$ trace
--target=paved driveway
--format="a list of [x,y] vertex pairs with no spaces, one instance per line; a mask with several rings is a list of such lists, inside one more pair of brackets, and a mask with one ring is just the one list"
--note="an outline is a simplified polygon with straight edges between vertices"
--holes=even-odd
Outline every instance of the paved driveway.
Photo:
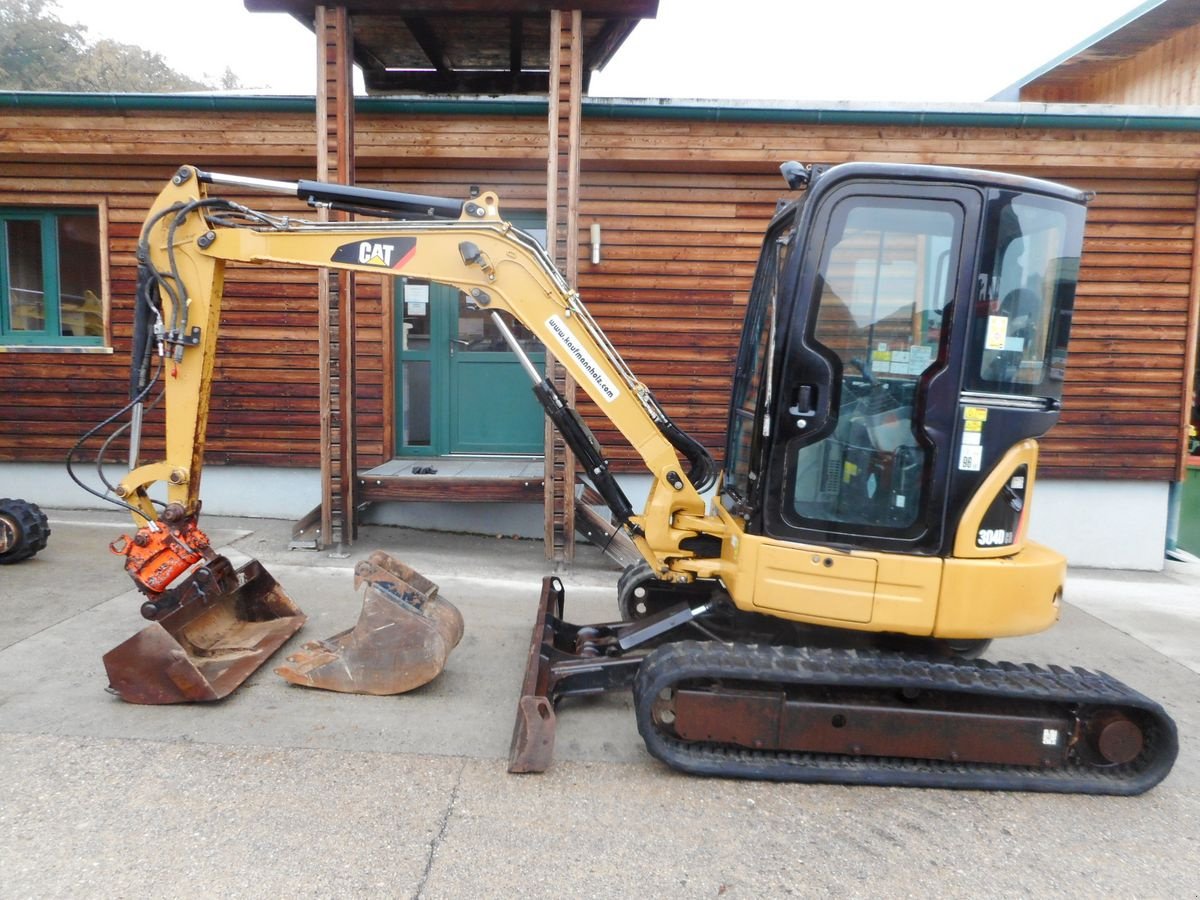
[[[33,561],[0,569],[0,856],[0,894],[19,897],[374,896],[392,897],[627,896],[731,897],[804,896],[1186,896],[1194,892],[1200,843],[1200,767],[1193,737],[1200,729],[1200,577],[1184,574],[1072,573],[1063,623],[1049,634],[998,642],[988,657],[1075,664],[1106,670],[1164,703],[1180,725],[1183,749],[1175,770],[1161,786],[1138,799],[767,784],[689,778],[663,768],[641,746],[625,695],[567,704],[560,711],[555,764],[544,776],[508,776],[505,767],[515,703],[544,564],[539,543],[368,527],[350,559],[286,550],[286,522],[207,519],[209,533],[236,558],[258,556],[310,617],[296,642],[329,635],[354,623],[360,605],[349,574],[356,559],[381,546],[433,579],[464,612],[468,632],[440,678],[410,695],[384,698],[334,694],[289,686],[264,667],[229,699],[212,705],[138,707],[106,694],[101,654],[143,626],[137,597],[106,545],[127,526],[121,517],[53,510],[50,546]],[[613,618],[615,571],[586,547],[567,584],[568,617],[580,621]]]

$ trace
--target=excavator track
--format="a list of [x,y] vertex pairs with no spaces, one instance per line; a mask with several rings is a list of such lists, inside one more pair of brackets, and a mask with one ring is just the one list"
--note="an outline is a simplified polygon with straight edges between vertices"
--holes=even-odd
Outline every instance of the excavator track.
[[1128,795],[1139,794],[1156,785],[1170,770],[1178,751],[1176,726],[1160,705],[1106,674],[1054,666],[924,659],[882,652],[693,642],[664,645],[646,657],[633,684],[638,727],[650,753],[672,767],[691,774],[801,782]]

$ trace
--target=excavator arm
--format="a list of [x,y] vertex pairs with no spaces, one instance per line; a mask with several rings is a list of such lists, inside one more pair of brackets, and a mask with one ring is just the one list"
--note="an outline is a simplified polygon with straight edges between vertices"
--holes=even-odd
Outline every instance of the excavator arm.
[[[634,376],[536,240],[501,219],[497,195],[489,193],[465,202],[310,182],[287,183],[202,172],[185,165],[160,194],[151,210],[139,253],[146,272],[141,280],[158,291],[144,290],[143,317],[152,316],[153,323],[143,331],[165,361],[166,459],[136,466],[121,482],[117,493],[137,508],[137,523],[144,526],[157,518],[148,496],[155,483],[166,483],[167,499],[193,517],[198,508],[206,426],[219,333],[224,266],[228,262],[319,267],[432,280],[458,287],[478,308],[489,311],[529,374],[535,394],[577,457],[585,474],[624,526],[648,564],[659,576],[687,581],[698,572],[711,577],[716,560],[699,564],[685,542],[702,534],[719,535],[725,529],[720,519],[706,515],[702,492],[715,480],[714,464],[704,449],[676,428],[645,385]],[[644,511],[636,516],[587,426],[529,360],[498,314],[508,312],[543,343],[638,453],[654,480]],[[379,216],[421,217],[389,221],[318,223],[265,215],[208,195],[208,185],[258,189],[299,196],[315,205],[333,205]],[[151,353],[134,353],[144,370]],[[689,460],[690,470],[680,465],[680,452]]]

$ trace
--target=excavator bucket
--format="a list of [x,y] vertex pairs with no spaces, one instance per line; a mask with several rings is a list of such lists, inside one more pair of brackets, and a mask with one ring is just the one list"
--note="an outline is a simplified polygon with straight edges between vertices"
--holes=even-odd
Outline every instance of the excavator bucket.
[[258,668],[302,626],[306,618],[271,575],[254,559],[236,571],[226,558],[218,555],[192,573],[183,587],[179,605],[106,654],[103,659],[111,689],[129,703],[156,704],[217,700],[227,696]]
[[274,672],[294,684],[343,692],[386,695],[406,692],[432,681],[443,669],[450,651],[457,645],[463,634],[463,619],[456,607],[438,595],[438,586],[384,552],[378,550],[355,568],[355,589],[365,584],[363,607],[356,625],[325,640],[308,642]]

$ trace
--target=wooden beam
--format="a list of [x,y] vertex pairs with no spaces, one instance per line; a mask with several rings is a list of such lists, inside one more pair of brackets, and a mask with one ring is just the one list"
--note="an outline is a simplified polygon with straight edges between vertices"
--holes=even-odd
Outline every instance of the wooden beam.
[[[424,0],[403,6],[407,15],[513,14],[547,14],[564,6],[561,0],[446,0]],[[655,18],[660,0],[571,0],[569,7],[590,16],[603,16]],[[245,8],[252,12],[283,12],[298,16],[307,15],[311,21],[315,8],[321,5],[320,0],[244,0]],[[343,5],[351,15],[366,14],[396,14],[398,4],[393,0],[346,0]]]
[[[578,284],[578,213],[582,79],[582,15],[578,12],[556,12],[551,13],[550,84],[548,110],[547,212],[548,250],[573,288]],[[575,457],[547,420],[545,443],[546,476],[546,558],[568,566],[574,558],[575,512]],[[547,376],[557,385],[568,405],[574,406],[575,384],[549,354],[546,366]]]
[[597,67],[610,58],[632,32],[639,20],[635,18],[614,18],[608,20],[593,40],[584,49],[584,59],[585,73],[589,76],[592,69]]
[[358,496],[361,501],[371,502],[388,501],[471,502],[519,502],[538,503],[543,497],[544,481],[539,478],[465,478],[426,476],[372,476],[358,479]]
[[409,15],[402,17],[405,25],[437,73],[444,78],[450,76],[450,66],[446,59],[443,45],[429,24],[427,18]]
[[511,15],[509,21],[509,63],[510,73],[515,77],[522,71],[523,41],[523,17],[519,15]]
[[[327,544],[335,540],[339,545],[352,543],[356,536],[355,365],[355,301],[353,276],[347,272],[333,272],[321,269],[318,281],[321,446],[320,450],[322,495],[321,540]],[[352,76],[352,41],[349,17],[344,7],[317,6],[314,21],[317,35],[318,75],[316,106],[317,179],[348,184],[354,183],[354,118]],[[328,210],[319,210],[319,219],[328,221]]]
[[368,90],[386,92],[472,94],[547,93],[549,86],[549,75],[544,72],[520,72],[485,70],[467,70],[457,69],[444,72],[421,72],[363,68],[364,82]]
[[[333,489],[331,353],[332,344],[330,330],[331,316],[330,287],[330,273],[328,269],[320,269],[317,276],[318,286],[318,313],[320,468],[321,498],[318,530],[316,534],[318,549],[325,547],[333,532]],[[316,155],[316,176],[318,180],[328,181],[330,165],[328,115],[329,100],[327,83],[326,28],[327,9],[322,5],[314,10],[313,26],[316,36],[316,60],[317,84],[315,101]],[[317,214],[318,221],[325,222],[329,220],[329,208],[318,208]]]

